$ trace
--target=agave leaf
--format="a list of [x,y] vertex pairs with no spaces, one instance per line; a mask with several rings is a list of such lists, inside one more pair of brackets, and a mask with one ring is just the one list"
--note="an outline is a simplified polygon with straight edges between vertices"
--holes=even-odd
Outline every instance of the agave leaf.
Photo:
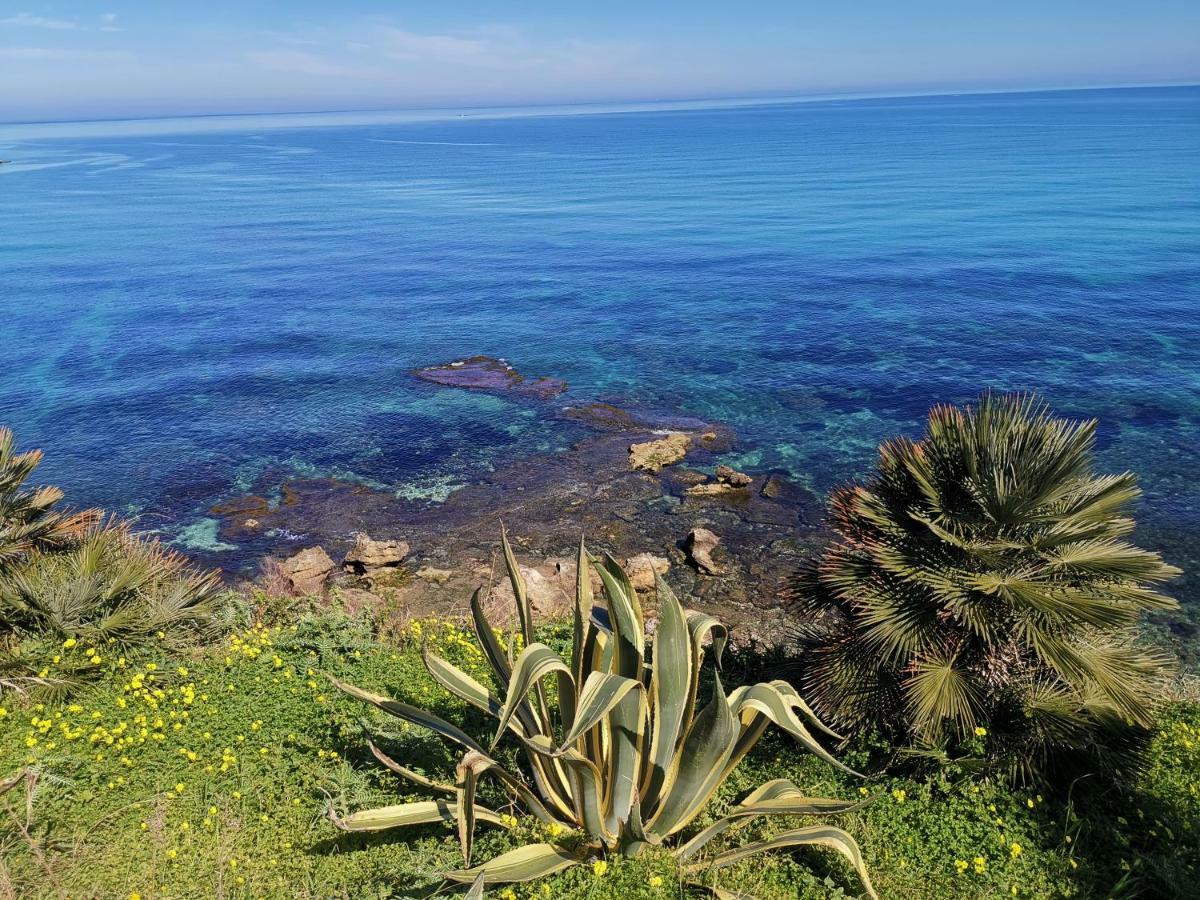
[[756,842],[720,854],[705,864],[714,870],[734,864],[758,853],[797,846],[810,845],[826,846],[839,852],[851,862],[869,896],[878,900],[878,896],[873,887],[858,845],[848,833],[832,826],[816,825],[784,832],[768,840]]
[[688,712],[686,704],[693,695],[692,683],[699,680],[699,671],[693,667],[690,639],[685,614],[679,601],[663,579],[656,575],[657,590],[660,606],[660,620],[653,639],[653,667],[651,677],[651,703],[654,719],[652,737],[647,768],[643,775],[641,792],[648,811],[657,805],[665,778],[683,731]]
[[380,695],[365,691],[347,683],[331,678],[332,683],[341,691],[354,698],[372,705],[390,714],[428,729],[468,749],[483,753],[485,748],[456,726],[429,712]]
[[492,761],[483,754],[468,752],[459,763],[456,774],[456,792],[455,815],[465,866],[470,867],[476,815],[475,795],[480,775],[490,767]]
[[483,900],[484,896],[485,882],[485,877],[481,873],[472,884],[464,896],[464,900]]
[[[576,577],[576,595],[573,613],[573,636],[571,660],[571,675],[576,685],[583,685],[586,677],[585,666],[585,654],[588,641],[588,632],[591,628],[590,613],[593,601],[587,550],[582,535],[577,554]],[[570,730],[574,724],[576,714],[575,705],[576,698],[572,695],[566,703],[560,697],[560,707],[564,729]]]
[[[342,830],[350,832],[365,832],[386,830],[397,827],[443,821],[453,821],[456,817],[455,807],[447,800],[437,800],[423,801],[359,811],[343,818],[330,815],[334,825]],[[491,810],[476,806],[474,813],[476,820],[505,827],[499,814]]]
[[367,729],[365,721],[362,725],[370,750],[377,760],[390,770],[428,789],[453,795],[455,791],[454,786],[434,781],[400,764],[383,752]]
[[472,883],[483,877],[485,885],[530,881],[547,876],[581,862],[585,857],[551,844],[537,843],[506,852],[475,868],[444,872],[445,878],[462,883]]
[[[449,691],[476,708],[498,719],[501,713],[502,706],[499,698],[469,675],[449,662],[426,649],[422,654],[423,661],[432,678]],[[509,723],[513,727],[519,727],[519,723]]]
[[506,529],[502,526],[501,531],[502,548],[507,571],[513,590],[523,638],[526,648],[533,642],[532,610],[528,595],[527,589],[518,564],[507,537]]
[[[541,678],[554,672],[564,673],[570,679],[570,670],[558,655],[546,645],[537,642],[527,645],[521,652],[513,668],[512,678],[503,708],[499,717],[500,723],[493,741],[493,746],[498,743],[512,716],[531,688],[536,686]],[[552,738],[551,723],[547,717],[541,724],[540,733]],[[573,690],[574,686],[572,682],[568,682],[568,687]]]
[[[626,821],[638,785],[643,743],[645,735],[646,701],[644,693],[626,695],[609,714],[607,732],[608,746],[605,758],[606,810],[605,820],[609,831],[618,831],[622,822]],[[625,586],[629,581],[613,574],[621,568],[611,557],[606,557],[604,564],[593,563],[605,589],[612,628],[611,645],[612,651],[610,672],[641,683],[644,663],[644,636],[640,606],[635,592]]]
[[600,768],[586,756],[572,749],[564,751],[558,749],[546,738],[539,736],[529,739],[522,739],[522,743],[532,752],[557,759],[563,764],[572,780],[572,796],[575,806],[574,822],[582,827],[592,839],[609,845],[616,837],[616,833],[609,830],[604,820],[604,789]]
[[664,798],[646,827],[648,832],[665,837],[683,828],[706,803],[724,778],[726,762],[733,751],[738,735],[738,722],[731,710],[718,675],[711,701],[695,719],[673,760],[664,783]]
[[873,803],[881,796],[882,792],[858,801],[846,801],[834,799],[807,797],[789,779],[776,779],[765,783],[730,810],[728,814],[700,832],[675,852],[676,858],[682,861],[690,858],[713,839],[735,825],[759,816],[776,815],[808,816],[841,814],[856,811]]
[[597,671],[593,671],[587,678],[580,693],[576,718],[571,728],[563,737],[560,746],[565,749],[573,744],[614,709],[631,690],[642,690],[641,684],[633,679]]
[[511,676],[511,665],[506,654],[501,648],[495,633],[485,617],[482,607],[482,589],[475,589],[470,602],[473,630],[501,690],[506,690]]
[[863,776],[841,763],[819,744],[796,715],[790,703],[772,683],[761,683],[736,689],[729,699],[734,715],[741,717],[748,709],[762,714],[795,738],[811,752],[832,765],[850,774]]

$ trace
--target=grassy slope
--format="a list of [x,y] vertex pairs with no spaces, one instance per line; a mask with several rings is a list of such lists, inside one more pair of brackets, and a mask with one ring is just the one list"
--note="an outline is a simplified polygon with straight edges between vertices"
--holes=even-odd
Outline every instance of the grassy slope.
[[[60,706],[0,700],[0,777],[30,764],[41,774],[27,830],[23,790],[10,791],[0,802],[0,897],[330,897],[428,896],[443,884],[437,873],[461,862],[451,826],[433,826],[369,836],[341,835],[325,818],[330,802],[341,811],[425,798],[387,772],[366,754],[358,722],[368,711],[331,691],[322,671],[427,707],[484,735],[488,727],[433,684],[423,671],[414,633],[392,646],[376,641],[364,626],[325,615],[282,628],[250,628],[209,649],[183,657],[162,653],[122,661],[101,647],[97,681]],[[1091,896],[1120,891],[1166,894],[1191,888],[1200,872],[1200,705],[1177,704],[1167,712],[1144,771],[1122,792],[1082,782],[1054,797],[946,776],[925,780],[885,778],[866,787],[884,794],[878,802],[840,823],[858,838],[883,897]],[[765,898],[855,895],[858,886],[848,868],[830,854],[810,850],[764,856],[716,874],[717,883]],[[665,855],[648,854],[636,860],[609,859],[603,873],[581,866],[534,886],[514,886],[517,897],[679,897],[679,876]],[[718,797],[709,815],[769,778],[787,776],[821,796],[858,796],[863,785],[796,751],[789,741],[769,735]],[[453,756],[435,740],[392,720],[370,715],[394,755],[431,775],[452,780]],[[424,623],[420,636],[461,667],[482,676],[482,663],[464,633],[450,625]],[[480,861],[519,843],[549,838],[534,819],[522,818],[511,832],[481,826],[475,854]],[[752,826],[730,840],[737,844],[798,823]],[[866,765],[866,747],[847,751],[850,764]],[[505,799],[492,791],[483,800],[500,808]],[[564,631],[550,627],[546,639],[562,642]]]

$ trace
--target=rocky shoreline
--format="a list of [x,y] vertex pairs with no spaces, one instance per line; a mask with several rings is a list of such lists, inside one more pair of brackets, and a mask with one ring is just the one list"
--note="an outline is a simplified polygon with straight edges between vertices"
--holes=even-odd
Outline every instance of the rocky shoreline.
[[[221,540],[269,561],[263,571],[299,593],[335,587],[345,603],[389,609],[406,616],[461,614],[475,588],[491,582],[496,603],[505,603],[498,552],[501,523],[507,528],[538,608],[545,616],[568,609],[574,582],[574,554],[582,534],[593,552],[606,551],[630,565],[639,584],[650,589],[657,570],[691,606],[726,618],[741,641],[775,642],[780,632],[779,588],[784,579],[823,542],[820,501],[776,471],[749,475],[718,465],[714,476],[701,471],[734,446],[737,435],[723,424],[596,403],[555,409],[553,413],[588,426],[592,433],[565,451],[521,458],[452,493],[443,503],[431,503],[332,479],[292,479],[285,482],[277,500],[267,500],[266,489],[213,506]],[[546,405],[567,387],[555,378],[526,379],[501,360],[477,356],[459,363],[417,370],[414,375],[452,389],[486,390]]]

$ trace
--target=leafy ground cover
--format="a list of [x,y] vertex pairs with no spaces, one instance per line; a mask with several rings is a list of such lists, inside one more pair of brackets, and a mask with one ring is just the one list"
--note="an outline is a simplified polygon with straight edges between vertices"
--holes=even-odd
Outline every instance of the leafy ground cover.
[[[437,686],[425,673],[419,650],[425,643],[481,681],[488,675],[470,633],[452,622],[414,621],[400,637],[381,639],[366,622],[316,610],[247,623],[208,647],[182,652],[163,642],[134,659],[104,646],[62,645],[48,669],[92,666],[97,676],[61,702],[6,695],[0,702],[0,777],[29,772],[0,798],[0,897],[425,897],[450,890],[438,873],[461,864],[456,836],[447,824],[363,836],[340,833],[327,814],[429,797],[378,765],[367,749],[360,722],[364,714],[390,754],[427,775],[452,779],[453,755],[434,738],[332,691],[327,674],[435,711],[483,737],[491,731],[485,720]],[[840,823],[859,839],[876,887],[884,897],[1107,896],[1188,896],[1200,871],[1200,702],[1182,697],[1166,708],[1141,768],[1114,779],[1085,778],[1050,789],[1010,791],[1001,780],[978,780],[945,768],[932,775],[877,776],[865,783],[839,773],[770,732],[718,795],[698,828],[766,778],[787,777],[825,797],[880,793],[878,801]],[[613,856],[535,884],[494,890],[495,897],[666,898],[686,895],[668,856],[649,852],[633,861]],[[807,850],[768,855],[711,874],[715,884],[764,898],[853,896],[859,887],[853,873],[833,853]],[[491,794],[485,802],[512,815],[504,827],[480,829],[475,855],[480,860],[532,840],[572,842]],[[845,762],[876,772],[891,758],[885,748],[860,737],[843,752]],[[730,659],[728,683],[759,676],[772,661],[745,655]],[[762,838],[802,823],[784,820],[749,825],[736,840]],[[551,623],[539,635],[553,646],[565,646],[567,627]]]

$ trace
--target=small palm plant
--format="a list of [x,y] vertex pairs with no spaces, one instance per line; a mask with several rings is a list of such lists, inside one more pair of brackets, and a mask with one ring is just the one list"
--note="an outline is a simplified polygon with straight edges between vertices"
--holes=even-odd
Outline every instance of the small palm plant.
[[[537,879],[584,861],[589,854],[611,849],[632,856],[649,847],[669,847],[688,874],[732,864],[758,852],[803,845],[829,846],[851,861],[869,894],[874,895],[858,846],[846,831],[824,824],[805,826],[719,854],[702,865],[693,859],[713,838],[755,817],[777,815],[824,816],[856,809],[863,804],[809,797],[788,779],[770,780],[731,809],[728,815],[682,842],[678,839],[772,722],[828,763],[849,772],[816,741],[805,722],[834,737],[786,681],[739,687],[726,695],[717,676],[710,701],[697,712],[705,640],[710,640],[718,666],[728,635],[714,617],[684,609],[662,579],[657,580],[661,616],[647,659],[642,611],[629,577],[612,558],[592,559],[581,542],[578,557],[573,646],[569,662],[533,637],[531,607],[520,571],[505,536],[504,556],[517,603],[524,648],[512,661],[483,615],[479,590],[472,599],[473,627],[502,697],[443,659],[426,651],[425,662],[433,680],[498,722],[489,748],[455,725],[421,709],[338,682],[339,689],[390,714],[433,731],[464,750],[454,785],[438,783],[402,767],[371,742],[373,754],[393,771],[446,798],[357,812],[333,822],[347,831],[369,831],[436,821],[457,821],[466,868],[446,873],[447,878],[474,886]],[[476,803],[476,787],[483,775],[491,775],[541,821],[584,833],[584,845],[571,849],[548,843],[530,844],[470,868],[475,823],[504,824],[499,814]],[[493,749],[507,735],[528,762],[529,779],[497,762]],[[604,588],[605,606],[593,609],[592,568]],[[554,676],[558,708],[552,709],[544,680]]]
[[24,485],[42,460],[41,450],[16,453],[13,433],[8,427],[0,427],[0,573],[34,550],[60,546],[75,537],[98,518],[98,513],[92,511],[71,515],[57,511],[53,508],[63,497],[62,491],[54,487],[29,488]]
[[147,641],[160,632],[193,637],[209,626],[218,608],[220,583],[217,571],[195,571],[183,556],[130,531],[128,523],[114,521],[90,527],[69,546],[54,552],[38,551],[0,578],[0,635],[7,628],[19,636],[39,636],[57,641],[71,639],[101,644],[118,643],[127,647]]
[[1165,654],[1139,646],[1135,627],[1144,611],[1174,609],[1177,604],[1151,588],[1179,573],[1157,556],[1125,541],[1135,525],[1128,511],[1140,493],[1133,474],[1096,475],[1092,457],[1096,421],[1076,422],[1053,417],[1046,406],[1032,397],[984,395],[975,407],[936,406],[921,440],[896,439],[882,445],[874,472],[864,485],[840,488],[830,498],[829,525],[838,537],[819,561],[796,580],[794,594],[811,642],[805,681],[817,712],[848,727],[881,726],[896,736],[939,749],[984,738],[988,757],[1005,759],[1019,777],[1034,776],[1049,754],[1061,749],[1093,749],[1099,730],[1123,731],[1124,723],[1146,724],[1170,664]]

